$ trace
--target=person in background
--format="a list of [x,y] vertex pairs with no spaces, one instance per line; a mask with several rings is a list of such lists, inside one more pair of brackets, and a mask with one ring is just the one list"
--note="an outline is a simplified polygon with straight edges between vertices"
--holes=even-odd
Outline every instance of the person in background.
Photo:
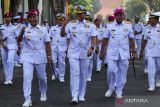
[[[20,22],[21,16],[19,14],[17,17],[16,15],[13,19],[14,23],[13,21],[14,26],[16,26],[16,31],[17,37],[19,35],[19,31],[22,26],[22,24]],[[16,51],[15,55],[15,59],[14,57],[15,62],[14,66],[17,67],[21,67],[20,63],[19,65],[20,60],[19,62],[20,58],[20,57]],[[18,49],[17,50],[18,52]]]
[[[51,27],[50,32],[49,30],[49,35],[51,39],[52,47],[52,52],[54,67],[55,67],[54,70],[56,74],[57,77],[58,75],[58,79],[61,81],[59,82],[65,82],[64,78],[65,74],[65,67],[66,51],[68,46],[67,41],[67,37],[65,36],[66,37],[61,37],[60,33],[61,29],[62,26],[65,20],[65,16],[66,17],[63,13],[58,13],[56,16],[57,25]],[[52,78],[52,80],[55,80],[55,76],[53,73]]]
[[14,61],[15,55],[17,48],[17,43],[16,39],[17,35],[16,32],[16,28],[15,26],[11,24],[12,16],[12,14],[10,13],[6,13],[4,16],[4,18],[5,24],[1,26],[2,34],[2,38],[1,47],[2,45],[1,52],[2,58],[3,68],[5,76],[5,80],[4,85],[12,85],[13,74],[14,66]]
[[46,27],[48,31],[48,33],[50,28],[48,22],[48,21],[49,20],[45,19],[42,21],[42,25],[40,26]]
[[132,25],[133,31],[135,36],[136,50],[138,59],[139,58],[141,46],[142,36],[143,30],[144,28],[143,23],[140,22],[140,17],[136,16],[135,17],[135,21]]
[[[90,82],[92,78],[93,64],[93,56],[92,54],[89,58],[88,56],[88,60],[87,64],[88,62],[87,66],[88,65],[87,75],[86,78],[87,76],[87,81]],[[85,20],[92,22],[92,20],[90,12],[87,11],[85,16]],[[90,44],[91,46],[91,41]]]
[[149,19],[150,17],[150,26],[146,27],[145,28],[144,38],[142,44],[140,55],[141,60],[142,59],[144,55],[144,50],[146,47],[146,55],[148,63],[147,69],[148,73],[148,78],[149,86],[148,91],[152,91],[151,92],[155,90],[156,84],[155,85],[156,81],[155,78],[159,79],[157,78],[159,77],[155,77],[160,75],[160,53],[159,55],[160,51],[159,49],[160,45],[160,38],[159,33],[160,35],[160,31],[159,27],[160,29],[159,19],[160,15],[159,15],[155,13],[151,13]]
[[96,72],[99,73],[101,72],[102,60],[99,59],[100,49],[101,51],[102,40],[105,32],[105,28],[103,28],[101,24],[99,19],[97,17],[94,21],[95,26],[96,24],[97,37],[97,41],[95,53],[96,69]]

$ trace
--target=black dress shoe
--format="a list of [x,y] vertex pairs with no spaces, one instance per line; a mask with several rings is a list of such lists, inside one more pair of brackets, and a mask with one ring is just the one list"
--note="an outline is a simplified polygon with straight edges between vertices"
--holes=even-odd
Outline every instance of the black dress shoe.
[[72,101],[71,104],[73,105],[77,105],[78,103],[78,101]]

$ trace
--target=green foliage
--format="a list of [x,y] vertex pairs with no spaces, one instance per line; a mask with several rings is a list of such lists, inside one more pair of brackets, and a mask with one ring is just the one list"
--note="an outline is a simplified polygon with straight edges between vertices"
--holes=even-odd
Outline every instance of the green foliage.
[[96,14],[102,7],[100,3],[100,0],[93,0],[93,2],[92,3],[94,8],[93,9],[93,13]]
[[81,5],[85,7],[86,7],[87,11],[88,11],[92,14],[94,14],[98,12],[101,8],[101,5],[99,0],[69,0],[69,13],[73,12],[73,7],[77,5]]
[[148,6],[149,7],[151,11],[156,11],[154,12],[160,11],[160,0],[143,0]]
[[147,13],[147,12],[151,11],[155,12],[160,11],[160,0],[128,0],[128,2],[127,0],[125,4],[125,8],[127,16],[127,17],[132,18],[136,15],[140,16],[144,18],[144,17]]
[[145,14],[147,10],[147,6],[146,6],[145,2],[142,1],[144,0],[131,0],[127,2],[126,3],[125,7],[126,17],[128,17],[130,19],[134,18],[135,14],[136,15],[143,17],[144,17]]

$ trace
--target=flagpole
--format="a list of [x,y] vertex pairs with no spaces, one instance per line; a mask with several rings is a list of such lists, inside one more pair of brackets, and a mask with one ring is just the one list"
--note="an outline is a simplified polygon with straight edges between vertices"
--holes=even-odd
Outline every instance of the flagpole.
[[65,6],[64,10],[64,13],[67,17],[68,15],[68,0],[65,0],[64,6],[65,4],[64,8]]

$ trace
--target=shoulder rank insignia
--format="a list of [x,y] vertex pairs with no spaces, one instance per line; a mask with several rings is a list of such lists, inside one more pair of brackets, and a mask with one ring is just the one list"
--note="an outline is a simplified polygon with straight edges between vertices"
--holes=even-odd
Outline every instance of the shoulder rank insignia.
[[110,22],[106,23],[109,24],[113,23],[113,21],[112,21]]
[[85,28],[90,28],[90,25],[89,24],[85,24],[84,27]]
[[126,32],[128,31],[128,28],[124,28],[123,31]]
[[74,26],[73,25],[72,29],[76,29],[78,27]]
[[32,33],[29,31],[27,31],[27,33]]
[[86,20],[87,23],[89,23],[93,24],[93,22]]
[[43,34],[43,30],[41,30],[37,33],[42,34]]
[[76,23],[77,21],[76,20],[72,20],[72,21],[69,22],[71,23]]
[[130,22],[128,21],[123,21],[127,24],[130,24]]

